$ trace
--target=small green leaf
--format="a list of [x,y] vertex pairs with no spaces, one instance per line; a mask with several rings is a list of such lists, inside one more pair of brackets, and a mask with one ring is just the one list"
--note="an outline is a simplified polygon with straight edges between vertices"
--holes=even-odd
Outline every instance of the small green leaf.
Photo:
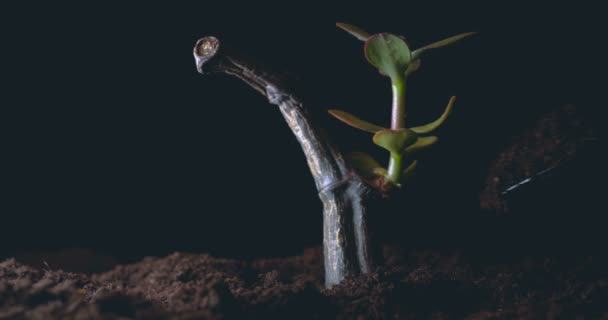
[[382,127],[371,123],[361,119],[347,112],[333,109],[328,111],[330,114],[339,120],[351,126],[368,132],[375,133],[381,130],[386,129]]
[[381,33],[368,38],[365,44],[365,55],[370,64],[378,68],[380,73],[389,77],[393,80],[403,77],[411,59],[411,53],[405,41],[401,38],[395,35],[387,33]]
[[418,137],[416,133],[409,129],[399,129],[397,130],[385,129],[376,133],[373,138],[373,142],[378,145],[394,154],[401,154],[404,149],[409,146],[414,144],[417,140]]
[[377,176],[386,177],[387,175],[387,169],[386,169],[382,167],[378,167],[373,169],[373,173]]
[[443,114],[436,120],[430,123],[424,125],[411,128],[411,130],[417,133],[418,134],[426,134],[430,133],[440,127],[445,121],[451,112],[456,97],[452,96],[448,103],[448,104]]
[[358,39],[362,41],[366,41],[371,35],[365,31],[358,27],[349,24],[343,23],[336,23],[336,26],[341,29],[342,29],[352,35]]
[[405,70],[405,75],[406,77],[410,75],[416,71],[420,68],[421,63],[420,59],[416,59],[418,60],[412,60],[409,65],[406,71]]
[[402,177],[402,181],[406,181],[407,178],[412,175],[417,166],[418,162],[419,161],[415,160],[404,170]]
[[430,49],[433,49],[442,47],[456,42],[460,40],[475,34],[475,32],[467,32],[469,33],[465,33],[453,36],[448,38],[422,47],[413,51],[412,54],[412,60],[419,58],[421,54]]
[[429,147],[434,144],[439,140],[436,136],[428,136],[426,137],[422,137],[418,138],[416,142],[412,145],[408,146],[405,150],[405,155],[410,155],[420,150],[422,150]]
[[378,162],[369,155],[365,153],[361,152],[353,152],[347,155],[347,160],[352,166],[362,177],[367,178],[373,178],[378,175],[384,176],[384,172],[383,174],[381,170],[385,170]]

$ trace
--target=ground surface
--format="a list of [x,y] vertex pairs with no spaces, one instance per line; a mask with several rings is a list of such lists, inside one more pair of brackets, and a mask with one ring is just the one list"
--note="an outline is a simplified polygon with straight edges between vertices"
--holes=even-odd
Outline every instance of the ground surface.
[[0,319],[220,319],[224,318],[265,319],[468,319],[573,319],[579,314],[591,319],[608,318],[608,263],[589,256],[519,258],[514,261],[491,261],[456,252],[420,252],[407,254],[396,249],[384,248],[388,266],[376,273],[352,279],[330,290],[322,290],[322,256],[320,250],[312,249],[299,256],[285,259],[259,260],[246,263],[233,260],[218,259],[203,255],[177,253],[163,258],[147,258],[136,264],[118,266],[107,272],[89,275],[31,268],[11,259],[0,262]]
[[[146,258],[134,264],[119,265],[110,257],[97,255],[87,251],[64,251],[53,256],[23,255],[0,262],[0,319],[608,319],[608,264],[601,192],[592,181],[593,177],[600,182],[598,170],[606,162],[597,160],[597,153],[588,147],[598,140],[575,108],[566,107],[547,114],[532,128],[524,132],[502,151],[490,167],[481,197],[481,214],[456,226],[459,236],[468,235],[474,240],[450,249],[408,249],[388,246],[384,248],[385,265],[374,273],[350,279],[329,290],[323,289],[322,251],[311,248],[298,257],[241,261],[216,258],[201,254],[176,253],[165,257]],[[504,190],[552,166],[557,169],[505,195]]]

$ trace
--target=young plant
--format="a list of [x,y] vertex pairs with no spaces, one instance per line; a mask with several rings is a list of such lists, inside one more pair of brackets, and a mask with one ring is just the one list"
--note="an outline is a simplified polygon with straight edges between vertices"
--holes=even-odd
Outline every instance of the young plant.
[[337,22],[337,26],[364,42],[364,51],[367,61],[378,69],[379,73],[390,78],[393,96],[390,127],[386,128],[361,119],[347,112],[340,110],[329,110],[329,113],[346,124],[361,130],[373,133],[373,143],[387,150],[390,154],[387,168],[382,167],[379,163],[368,154],[357,152],[349,155],[351,165],[369,183],[381,191],[385,192],[394,187],[400,187],[416,167],[418,161],[410,161],[410,157],[416,152],[427,148],[436,143],[438,138],[430,134],[442,125],[452,110],[455,98],[451,97],[443,114],[436,120],[427,124],[407,128],[405,124],[406,110],[405,100],[408,77],[420,68],[420,59],[426,51],[451,44],[469,36],[474,33],[463,33],[422,47],[412,51],[403,37],[389,33],[381,33],[372,35],[355,26]]
[[297,93],[297,89],[285,83],[284,78],[252,60],[239,50],[213,36],[204,37],[198,40],[193,51],[197,69],[201,74],[222,73],[236,77],[269,99],[270,103],[276,105],[301,146],[305,156],[323,206],[323,244],[326,286],[330,287],[350,276],[373,271],[375,267],[374,256],[368,229],[368,218],[373,212],[378,195],[385,195],[387,191],[402,184],[416,167],[416,161],[407,162],[412,154],[435,143],[438,139],[430,134],[443,123],[452,109],[454,98],[450,99],[445,112],[436,120],[425,125],[405,128],[405,94],[407,78],[420,67],[420,58],[427,50],[448,45],[472,34],[470,33],[455,36],[411,51],[402,37],[387,33],[371,35],[356,27],[345,24],[337,25],[364,42],[366,59],[383,74],[391,79],[393,98],[391,126],[387,128],[362,120],[344,111],[330,110],[331,114],[346,123],[359,129],[373,133],[373,142],[390,152],[388,168],[381,167],[371,156],[357,152],[347,157],[343,156],[308,111],[308,102]]

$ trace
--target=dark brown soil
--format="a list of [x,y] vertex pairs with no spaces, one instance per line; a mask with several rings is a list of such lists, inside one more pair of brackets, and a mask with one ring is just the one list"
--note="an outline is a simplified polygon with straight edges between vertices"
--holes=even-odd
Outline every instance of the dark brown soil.
[[[507,191],[512,187],[531,178],[541,179],[544,171],[548,175],[566,167],[577,158],[584,158],[584,152],[596,145],[598,141],[597,134],[587,118],[579,108],[569,105],[556,109],[544,115],[532,126],[513,139],[498,155],[490,165],[484,187],[480,195],[480,205],[482,209],[490,210],[504,213],[509,211],[508,201],[505,201]],[[519,188],[512,188],[514,194]]]
[[194,254],[176,253],[163,258],[147,258],[136,264],[118,266],[108,272],[90,275],[37,269],[23,265],[13,259],[0,262],[0,319],[311,319],[572,319],[582,315],[587,319],[608,318],[608,263],[592,257],[550,257],[522,258],[517,261],[492,262],[455,252],[401,252],[396,249],[385,248],[387,267],[371,274],[351,279],[329,290],[323,290],[322,254],[320,250],[306,250],[302,256],[283,259],[258,260],[248,263]]
[[[113,259],[83,251],[73,251],[58,255],[23,255],[0,262],[0,319],[608,319],[608,265],[605,230],[592,201],[600,208],[602,196],[593,184],[585,184],[587,177],[596,175],[596,168],[582,154],[586,144],[596,139],[576,109],[567,106],[550,113],[541,119],[535,127],[526,131],[501,153],[491,166],[481,200],[483,209],[514,213],[509,215],[498,215],[473,223],[462,231],[471,234],[477,246],[462,246],[464,250],[408,249],[384,247],[385,266],[370,274],[349,279],[329,290],[323,289],[322,251],[311,248],[298,257],[241,261],[215,258],[201,254],[176,253],[162,258],[146,258],[135,264],[117,266]],[[555,189],[526,190],[527,197],[519,198],[519,211],[511,208],[517,197],[505,196],[503,190],[552,166],[557,170],[549,184]],[[576,162],[570,174],[560,168]]]

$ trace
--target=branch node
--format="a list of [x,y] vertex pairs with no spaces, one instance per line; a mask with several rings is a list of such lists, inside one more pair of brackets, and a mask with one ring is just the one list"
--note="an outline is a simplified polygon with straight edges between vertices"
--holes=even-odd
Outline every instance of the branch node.
[[355,181],[355,175],[351,173],[345,176],[339,180],[337,181],[331,182],[321,187],[317,193],[322,194],[326,192],[330,192],[338,189],[354,181]]
[[266,86],[266,95],[270,103],[273,104],[278,105],[289,99],[289,96],[283,92],[275,86],[270,84]]

